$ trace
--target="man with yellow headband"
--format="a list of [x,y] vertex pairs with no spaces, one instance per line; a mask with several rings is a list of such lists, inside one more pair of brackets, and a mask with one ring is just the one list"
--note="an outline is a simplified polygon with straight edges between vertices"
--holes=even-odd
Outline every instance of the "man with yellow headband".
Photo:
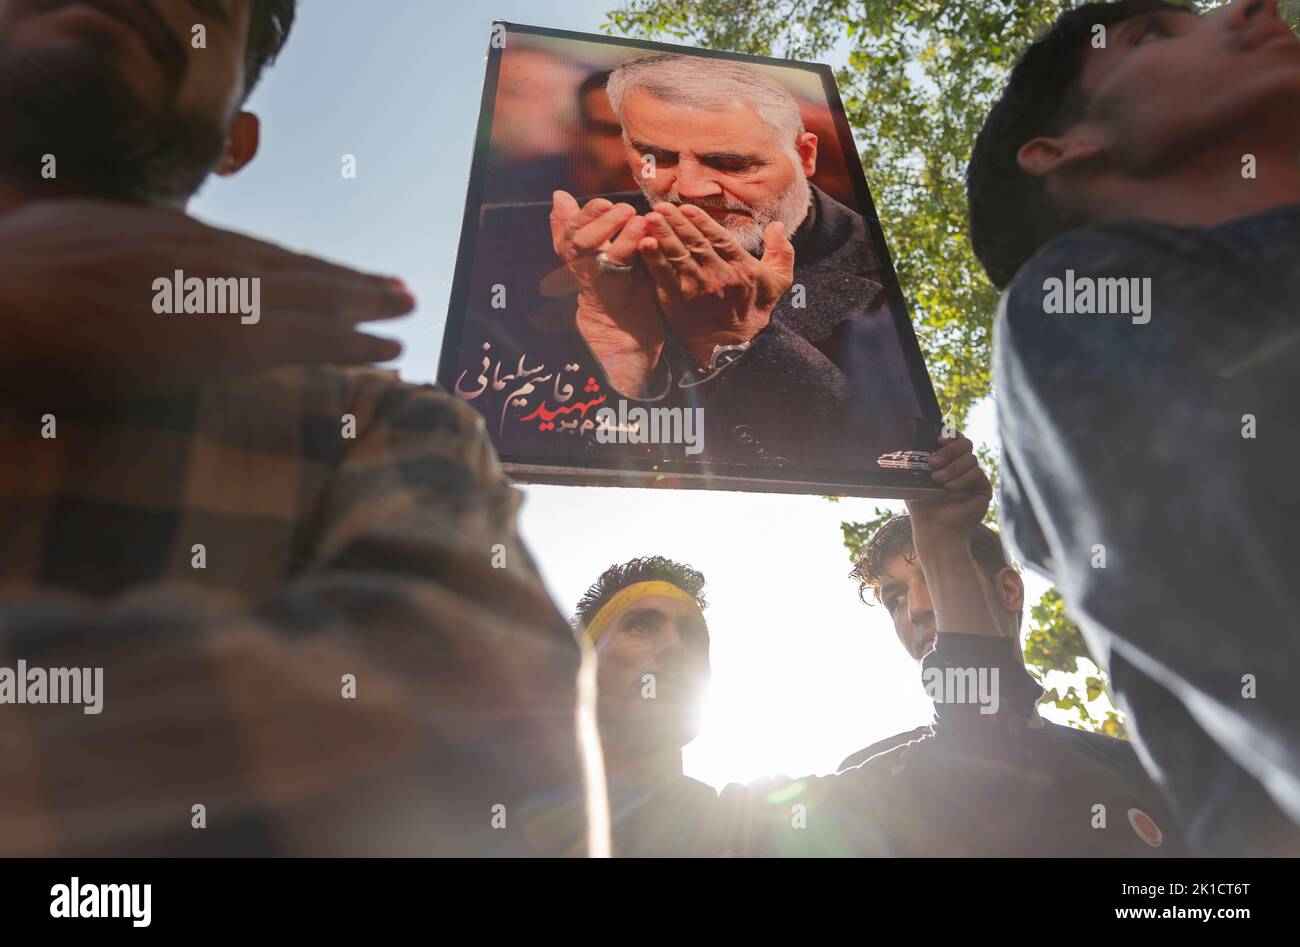
[[709,635],[704,616],[703,575],[694,569],[661,557],[644,557],[608,568],[581,598],[574,617],[575,628],[593,644],[597,658],[599,698],[599,725],[605,758],[615,854],[625,856],[670,856],[714,854],[718,847],[711,841],[716,794],[712,787],[683,775],[682,748],[699,734],[702,701],[710,678]]

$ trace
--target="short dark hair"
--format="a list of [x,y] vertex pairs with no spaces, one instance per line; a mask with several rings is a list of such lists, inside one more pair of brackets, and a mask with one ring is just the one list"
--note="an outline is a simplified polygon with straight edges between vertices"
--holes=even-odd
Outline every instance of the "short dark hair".
[[705,581],[703,574],[691,567],[660,556],[652,556],[632,559],[626,563],[611,565],[582,596],[571,621],[579,630],[584,629],[604,604],[625,587],[639,582],[659,580],[669,582],[693,597],[701,610],[708,606],[703,593]]
[[245,61],[245,98],[251,93],[259,80],[264,69],[274,61],[286,42],[295,18],[297,0],[253,0],[251,11]]
[[580,117],[584,123],[591,119],[587,109],[586,98],[590,93],[599,90],[603,92],[611,73],[608,69],[589,74],[578,87],[576,93],[576,99]]
[[[870,589],[878,596],[889,562],[896,556],[902,556],[910,562],[915,558],[914,542],[910,515],[899,515],[885,522],[870,538],[859,553],[850,576],[858,582],[859,596],[864,603],[870,604],[865,592]],[[1003,568],[1010,566],[998,533],[982,523],[973,532],[970,544],[972,558],[992,582]]]
[[1043,179],[1021,170],[1016,157],[1023,144],[1037,136],[1059,134],[1081,119],[1087,106],[1078,86],[1094,25],[1108,26],[1140,15],[1167,10],[1195,12],[1185,6],[1163,0],[1121,0],[1107,3],[1088,3],[1063,13],[1046,32],[1021,55],[975,141],[966,176],[972,248],[996,287],[1005,289],[1021,266],[1053,237],[1077,225],[1049,203]]

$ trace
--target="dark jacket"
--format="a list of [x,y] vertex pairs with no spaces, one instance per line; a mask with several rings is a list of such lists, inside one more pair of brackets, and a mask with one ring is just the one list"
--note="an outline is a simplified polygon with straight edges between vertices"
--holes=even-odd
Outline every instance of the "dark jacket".
[[[1205,228],[1129,221],[1079,229],[1058,237],[1025,266],[1008,290],[996,325],[995,380],[1004,453],[1000,481],[1005,532],[1020,561],[1055,580],[1092,653],[1109,670],[1115,694],[1128,712],[1145,758],[1173,799],[1193,841],[1215,855],[1300,850],[1300,546],[1295,536],[1300,510],[1300,204]],[[1079,287],[1100,279],[1150,280],[1145,315],[1045,313],[1046,281],[1068,277]]]
[[[702,454],[686,455],[681,446],[597,444],[591,433],[580,437],[581,446],[534,421],[520,422],[555,383],[554,372],[579,389],[576,401],[605,397],[612,408],[620,399],[575,328],[576,286],[552,250],[548,220],[550,203],[506,205],[483,208],[459,361],[454,375],[443,374],[450,387],[474,390],[484,355],[505,374],[514,374],[522,354],[526,369],[546,365],[525,407],[506,403],[513,387],[490,388],[470,402],[481,410],[504,458],[588,455],[604,459],[629,457],[710,463],[857,469],[888,451],[911,448],[922,416],[882,285],[884,279],[863,218],[813,186],[809,215],[791,238],[796,252],[794,279],[806,304],[797,309],[795,287],[777,304],[768,327],[757,335],[747,353],[702,383],[689,387],[692,368],[681,343],[670,337],[665,348],[665,372],[671,372],[671,389],[665,398],[642,406],[702,407],[705,434]],[[646,200],[636,192],[608,196],[648,212]],[[505,289],[505,308],[493,308],[494,290]]]
[[716,799],[702,784],[675,785],[648,799],[621,798],[614,804],[616,840],[624,854],[771,856],[1044,857],[1174,857],[1192,854],[1159,790],[1146,775],[1132,747],[1124,741],[1055,724],[1031,725],[1032,711],[1043,690],[1027,673],[1016,640],[941,633],[923,663],[923,673],[955,669],[986,669],[999,702],[996,713],[981,713],[979,704],[936,698],[933,724],[879,742],[848,758],[835,776],[779,777],[726,787]]
[[737,827],[728,838],[732,855],[967,856],[1082,856],[1155,857],[1189,854],[1156,787],[1146,777],[1131,747],[1123,741],[1058,725],[1029,726],[1033,708],[1042,691],[1025,670],[1016,640],[941,633],[923,665],[926,671],[949,668],[997,669],[998,712],[985,715],[975,703],[936,701],[934,724],[878,743],[844,762],[853,766],[835,775],[727,787],[720,796],[718,824]]

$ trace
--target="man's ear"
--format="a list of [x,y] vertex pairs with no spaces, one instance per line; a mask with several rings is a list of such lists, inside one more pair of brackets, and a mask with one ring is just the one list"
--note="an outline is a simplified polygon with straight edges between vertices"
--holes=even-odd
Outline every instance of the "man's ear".
[[1100,155],[1104,150],[1103,145],[1092,137],[1073,129],[1062,137],[1037,137],[1023,144],[1017,153],[1018,166],[1025,172],[1036,177],[1044,178],[1073,168]]
[[1008,565],[997,573],[996,582],[997,592],[1004,608],[1010,613],[1014,614],[1022,611],[1024,604],[1024,586],[1022,578],[1017,571]]
[[260,121],[255,114],[245,111],[240,111],[233,120],[225,145],[225,149],[216,169],[216,173],[220,176],[226,177],[236,174],[254,158],[258,150],[260,139]]
[[816,170],[818,139],[816,135],[810,132],[804,132],[797,137],[795,144],[801,166],[806,177],[812,177]]

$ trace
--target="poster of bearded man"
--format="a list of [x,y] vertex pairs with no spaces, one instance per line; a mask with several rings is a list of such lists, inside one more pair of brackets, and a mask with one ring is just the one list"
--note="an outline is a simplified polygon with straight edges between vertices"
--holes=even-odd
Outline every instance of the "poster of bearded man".
[[824,66],[497,22],[491,33],[479,126],[438,377],[440,384],[479,411],[507,470],[519,482],[704,488],[905,498],[934,490],[925,460],[941,428],[940,414],[831,70]]

